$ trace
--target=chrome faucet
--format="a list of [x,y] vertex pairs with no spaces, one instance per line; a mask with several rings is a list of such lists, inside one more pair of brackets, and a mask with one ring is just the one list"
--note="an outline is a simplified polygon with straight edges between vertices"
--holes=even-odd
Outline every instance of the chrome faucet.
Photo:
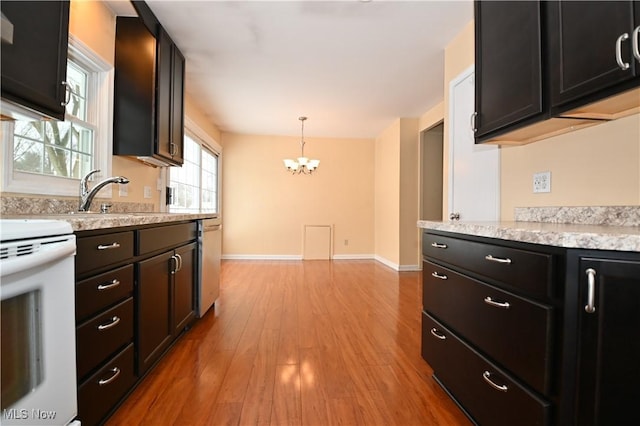
[[99,191],[105,186],[112,183],[123,184],[129,183],[129,180],[125,177],[118,176],[105,179],[96,184],[90,191],[88,187],[88,180],[93,174],[101,172],[97,169],[91,171],[80,180],[80,193],[79,212],[88,212],[93,199],[97,193]]

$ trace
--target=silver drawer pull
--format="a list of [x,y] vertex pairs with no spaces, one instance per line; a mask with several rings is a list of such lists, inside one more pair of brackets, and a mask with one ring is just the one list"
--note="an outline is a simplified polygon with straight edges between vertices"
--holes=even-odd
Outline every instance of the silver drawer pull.
[[492,381],[490,377],[491,375],[489,371],[484,371],[483,375],[482,376],[485,381],[486,382],[495,389],[503,392],[507,392],[509,388],[505,385],[499,385]]
[[513,261],[511,259],[507,258],[503,258],[495,257],[491,255],[488,255],[484,257],[486,260],[498,263],[505,264],[509,264]]
[[492,299],[492,298],[488,296],[484,298],[484,302],[489,305],[500,308],[509,309],[510,305],[508,302],[498,302]]
[[617,38],[616,45],[616,61],[620,69],[624,71],[630,68],[630,64],[624,61],[622,57],[622,50],[621,46],[623,41],[626,41],[629,37],[629,33],[625,33],[621,35]]
[[448,278],[446,275],[442,275],[437,272],[432,272],[432,274],[431,275],[436,278],[443,280],[447,280]]
[[122,283],[119,280],[115,279],[113,279],[113,280],[107,283],[101,284],[97,286],[97,288],[100,292],[101,291],[107,290],[118,286]]
[[101,386],[107,385],[108,384],[115,380],[120,374],[121,370],[117,367],[114,368],[110,370],[113,374],[107,379],[102,379],[97,382]]
[[97,249],[100,250],[116,249],[121,247],[119,243],[115,242],[114,243],[106,245],[102,245],[102,244],[97,246]]
[[101,331],[104,330],[111,328],[115,326],[120,322],[120,318],[118,316],[114,316],[111,318],[111,322],[110,322],[106,324],[102,324],[97,327],[97,329]]
[[587,297],[587,305],[585,305],[585,311],[591,314],[596,311],[595,304],[595,281],[596,271],[592,268],[588,268],[585,272],[587,275],[588,280]]
[[435,328],[432,328],[430,331],[433,336],[441,340],[446,340],[446,336],[438,332],[439,331]]
[[433,242],[431,245],[432,247],[442,249],[446,249],[447,247],[447,245],[446,244],[436,243],[438,242]]

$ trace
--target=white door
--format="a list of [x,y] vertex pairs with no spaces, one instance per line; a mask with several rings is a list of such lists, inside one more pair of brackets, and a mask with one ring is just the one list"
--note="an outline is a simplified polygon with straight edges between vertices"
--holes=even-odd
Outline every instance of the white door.
[[446,218],[467,221],[499,221],[500,208],[499,201],[500,179],[500,170],[499,147],[492,145],[482,144],[478,145],[474,143],[474,137],[471,127],[471,117],[474,111],[474,93],[475,81],[474,68],[472,66],[450,82],[450,120],[449,127],[450,133],[449,196],[449,213]]

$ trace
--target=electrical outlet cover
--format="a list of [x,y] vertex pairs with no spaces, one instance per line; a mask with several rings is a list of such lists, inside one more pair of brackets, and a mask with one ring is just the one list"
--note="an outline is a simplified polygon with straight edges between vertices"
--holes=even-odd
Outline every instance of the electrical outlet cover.
[[551,193],[551,175],[549,171],[545,172],[534,173],[533,178],[533,193]]
[[147,199],[152,198],[152,191],[150,186],[144,186],[144,198]]

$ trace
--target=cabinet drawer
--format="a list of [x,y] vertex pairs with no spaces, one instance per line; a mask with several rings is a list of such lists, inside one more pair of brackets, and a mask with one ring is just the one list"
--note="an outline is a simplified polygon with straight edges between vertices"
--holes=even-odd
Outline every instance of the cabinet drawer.
[[429,262],[423,262],[423,302],[424,310],[433,315],[503,366],[524,380],[540,393],[547,393],[550,387],[552,311],[551,307],[535,303],[457,273],[451,270]]
[[423,237],[422,247],[424,256],[479,274],[492,280],[498,281],[503,286],[534,296],[547,298],[551,296],[552,267],[552,255],[536,252],[471,241],[425,233]]
[[114,233],[96,236],[79,238],[77,240],[76,270],[76,274],[80,274],[125,260],[132,258],[134,253],[133,232],[126,232]]
[[78,378],[80,379],[96,367],[117,350],[133,340],[133,298],[130,298],[84,323],[77,328],[77,366]]
[[101,369],[79,386],[78,393],[78,417],[83,425],[97,425],[121,399],[134,384],[136,379],[133,366],[134,358],[134,347],[132,342],[121,352],[112,359]]
[[97,313],[101,310],[127,297],[131,296],[133,291],[134,271],[133,265],[127,265],[127,266],[110,271],[76,283],[76,321],[79,322]]
[[139,244],[137,254],[142,255],[164,249],[172,248],[194,240],[197,238],[196,222],[187,223],[143,229],[137,231]]
[[550,413],[550,404],[513,380],[507,373],[496,366],[459,339],[449,330],[423,311],[422,322],[422,356],[432,367],[435,375],[474,419],[479,424],[496,426],[529,425],[549,425]]

